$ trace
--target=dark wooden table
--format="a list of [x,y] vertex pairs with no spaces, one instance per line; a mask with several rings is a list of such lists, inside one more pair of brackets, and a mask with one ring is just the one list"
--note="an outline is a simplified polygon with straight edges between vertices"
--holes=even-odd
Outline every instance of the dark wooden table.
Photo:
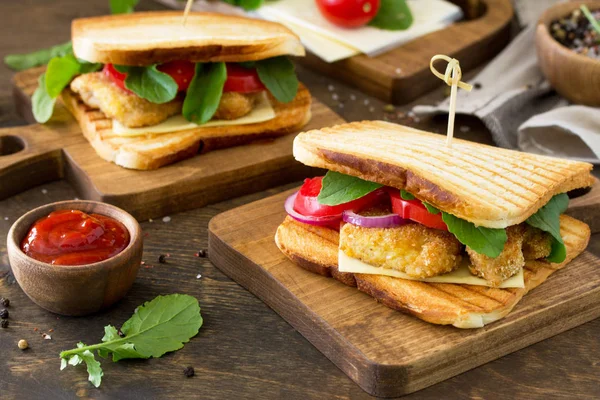
[[[289,325],[259,300],[225,276],[206,259],[196,257],[195,253],[207,247],[207,224],[211,217],[223,211],[290,188],[293,184],[192,211],[170,216],[170,222],[157,221],[141,223],[146,234],[143,266],[129,295],[110,311],[84,318],[60,317],[40,309],[25,296],[12,277],[6,254],[6,235],[11,225],[20,215],[39,205],[76,197],[73,189],[66,182],[54,182],[28,191],[0,202],[0,295],[10,298],[10,327],[0,331],[0,399],[21,399],[119,398],[128,399],[171,398],[281,398],[296,399],[349,398],[356,399],[369,397]],[[584,325],[406,397],[418,399],[457,398],[541,398],[600,398],[600,318]],[[101,388],[96,389],[89,382],[84,368],[70,368],[60,373],[58,353],[80,341],[90,344],[100,341],[106,324],[119,326],[130,316],[136,306],[159,295],[175,292],[194,295],[200,302],[205,322],[199,334],[181,350],[158,359],[137,361],[103,362],[104,376]],[[29,0],[25,1],[3,1],[0,10],[0,55],[33,50],[69,40],[71,18],[108,13],[107,0],[67,0],[59,1]],[[300,68],[300,76],[315,96],[349,120],[384,118],[384,103]],[[12,73],[3,64],[0,68],[0,127],[23,124],[13,107],[10,80]],[[457,118],[458,136],[489,143],[491,139],[484,127],[474,118]],[[445,130],[445,118],[421,121],[400,117],[401,122],[440,132]],[[444,92],[440,90],[419,100],[423,103],[440,100]],[[600,239],[595,235],[589,249],[600,256]],[[143,0],[137,9],[158,9],[162,8],[147,0]],[[194,366],[197,375],[187,379],[182,372],[186,366]],[[23,352],[16,345],[19,339],[27,339],[31,348]],[[170,253],[166,265],[158,262],[159,255]],[[50,333],[52,340],[43,340],[42,332]]]

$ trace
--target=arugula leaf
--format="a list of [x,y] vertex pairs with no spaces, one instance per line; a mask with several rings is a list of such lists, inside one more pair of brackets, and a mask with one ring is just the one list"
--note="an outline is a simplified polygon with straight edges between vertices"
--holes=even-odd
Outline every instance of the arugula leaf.
[[322,187],[317,199],[320,204],[328,205],[332,206],[342,204],[362,197],[383,186],[383,185],[333,171],[328,171],[322,181]]
[[93,351],[97,350],[98,355],[105,358],[111,353],[114,362],[127,358],[142,358],[159,357],[168,352],[175,351],[183,347],[191,338],[197,334],[203,322],[198,302],[193,296],[178,294],[159,296],[137,308],[131,318],[124,323],[121,329],[124,336],[119,336],[118,331],[114,326],[109,325],[105,327],[105,332],[101,343],[87,346],[80,342],[75,349],[61,352],[61,370],[70,365],[75,366],[85,362],[90,380],[97,388],[100,384],[103,374],[100,364],[94,357]]
[[489,257],[494,258],[498,257],[502,251],[507,240],[506,229],[497,229],[481,227],[477,227],[472,223],[442,211],[442,219],[446,224],[450,232],[454,234],[461,243],[469,247],[478,253],[483,254]]
[[379,10],[375,18],[370,21],[368,25],[385,30],[406,30],[413,24],[413,16],[405,0],[381,0]]
[[35,120],[39,123],[44,123],[48,121],[52,115],[56,99],[62,91],[71,81],[73,77],[81,73],[93,72],[101,67],[101,64],[90,63],[76,59],[72,53],[67,55],[51,59],[49,63],[46,72],[38,78],[38,87],[35,91],[32,97],[32,109]]
[[162,104],[173,100],[177,94],[178,90],[178,86],[174,79],[169,75],[158,70],[156,65],[145,67],[114,65],[115,69],[120,72],[128,74],[125,80],[125,87],[140,97],[157,104]]
[[293,100],[296,96],[299,85],[295,72],[294,64],[285,56],[276,57],[262,60],[256,62],[256,67],[259,78],[273,96],[280,102],[287,103]]
[[415,196],[410,193],[406,191],[401,189],[400,191],[400,195],[403,200],[408,200],[406,201],[414,200],[415,198]]
[[48,121],[52,115],[56,99],[51,97],[47,92],[46,87],[45,74],[42,74],[38,79],[38,87],[33,94],[31,99],[32,103],[32,110],[35,120],[39,123],[44,123]]
[[554,196],[549,202],[525,221],[530,225],[550,234],[553,238],[551,252],[547,260],[554,263],[562,263],[566,258],[566,248],[563,240],[560,234],[560,215],[567,210],[569,199],[567,193],[563,193]]
[[72,54],[72,44],[70,41],[65,43],[50,47],[50,48],[40,50],[24,54],[11,54],[4,57],[4,63],[10,68],[14,70],[19,71],[38,66],[45,65],[54,57],[60,57],[68,54]]
[[441,211],[435,207],[426,202],[422,202],[422,203],[428,211],[430,213],[436,215],[440,213]]
[[198,124],[202,124],[208,122],[214,115],[218,108],[227,76],[225,64],[224,62],[203,64],[198,62],[195,67],[195,74],[189,86],[183,105],[182,113],[187,120]]
[[110,0],[109,4],[110,6],[111,13],[114,14],[132,13],[134,11],[134,7],[138,4],[139,0]]
[[49,96],[56,99],[61,92],[80,71],[81,65],[72,53],[64,56],[51,59],[46,70],[46,90]]

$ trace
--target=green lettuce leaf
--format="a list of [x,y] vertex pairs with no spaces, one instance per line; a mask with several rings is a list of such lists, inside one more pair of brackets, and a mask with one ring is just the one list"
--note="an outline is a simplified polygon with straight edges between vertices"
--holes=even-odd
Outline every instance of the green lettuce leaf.
[[383,185],[329,170],[322,180],[322,187],[317,199],[320,204],[332,206],[342,204],[362,197],[383,186]]
[[127,75],[125,79],[125,87],[140,97],[156,104],[162,104],[170,101],[174,99],[178,92],[178,86],[174,79],[169,75],[158,70],[157,65],[153,65],[145,67],[130,66],[114,65],[116,70]]
[[178,294],[159,296],[137,308],[131,318],[124,323],[121,329],[124,336],[120,336],[117,329],[113,326],[109,325],[105,327],[105,332],[101,343],[89,346],[79,343],[75,349],[61,352],[61,370],[70,365],[75,366],[85,362],[87,367],[89,379],[97,388],[100,384],[103,374],[100,363],[95,359],[93,352],[95,349],[100,356],[105,358],[111,354],[114,362],[128,358],[142,358],[159,357],[168,352],[175,351],[182,348],[191,338],[197,334],[203,322],[198,302],[193,296]]
[[195,67],[195,73],[187,92],[183,105],[182,115],[189,121],[199,124],[203,124],[209,121],[213,117],[217,110],[221,99],[225,82],[227,78],[227,73],[225,63],[221,62],[217,63],[197,63]]
[[299,83],[295,73],[295,68],[290,59],[284,56],[277,57],[261,60],[256,62],[256,67],[259,78],[269,91],[279,102],[288,103],[294,99],[298,91]]
[[547,260],[554,263],[562,263],[566,258],[566,248],[563,240],[560,234],[560,215],[567,210],[569,199],[567,193],[562,193],[553,197],[549,202],[525,221],[530,225],[550,234],[552,237],[552,248]]
[[498,257],[501,253],[507,240],[506,229],[495,229],[476,226],[472,223],[442,211],[442,219],[446,224],[450,232],[454,234],[461,243],[469,247],[478,253],[483,254],[492,258]]
[[72,43],[69,41],[52,47],[24,54],[10,54],[4,57],[4,63],[10,68],[14,70],[19,71],[47,64],[53,57],[61,57],[72,53]]
[[413,24],[413,16],[405,0],[381,0],[379,10],[375,18],[370,21],[368,25],[385,30],[406,30]]

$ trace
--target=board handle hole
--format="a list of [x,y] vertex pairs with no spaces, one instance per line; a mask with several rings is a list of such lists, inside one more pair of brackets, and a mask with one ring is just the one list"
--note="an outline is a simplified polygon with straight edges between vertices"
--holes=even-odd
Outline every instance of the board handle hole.
[[25,143],[23,139],[17,136],[7,135],[9,136],[0,136],[0,156],[5,156],[17,153],[25,149]]

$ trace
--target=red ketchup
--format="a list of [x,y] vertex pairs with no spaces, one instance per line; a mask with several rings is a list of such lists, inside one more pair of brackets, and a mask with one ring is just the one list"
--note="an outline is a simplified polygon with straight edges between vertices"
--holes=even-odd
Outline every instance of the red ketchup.
[[109,259],[124,250],[130,242],[129,232],[122,223],[112,218],[97,214],[87,214],[78,210],[61,210],[52,212],[47,216],[35,222],[22,242],[21,249],[27,255],[37,260],[56,265],[80,265],[89,264]]

